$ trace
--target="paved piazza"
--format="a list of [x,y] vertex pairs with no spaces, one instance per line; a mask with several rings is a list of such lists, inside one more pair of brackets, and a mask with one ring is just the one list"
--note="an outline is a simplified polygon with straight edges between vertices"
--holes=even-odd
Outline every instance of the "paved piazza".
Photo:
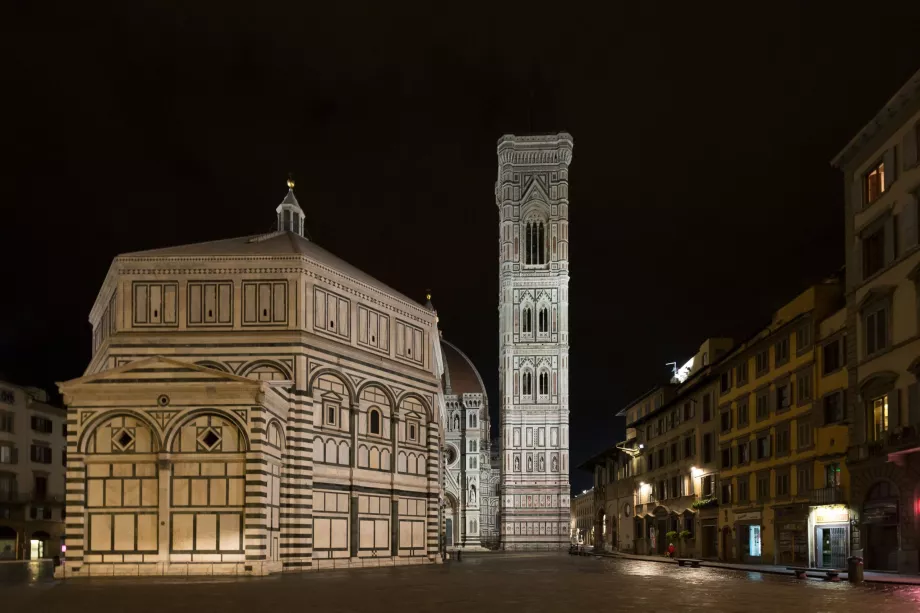
[[369,612],[414,611],[481,613],[494,611],[533,612],[570,610],[585,611],[726,611],[750,613],[755,611],[912,612],[920,611],[920,587],[832,584],[817,580],[799,581],[790,577],[707,568],[693,569],[651,562],[548,554],[491,554],[465,556],[463,561],[434,566],[321,572],[254,579],[148,579],[83,579],[60,582],[44,579],[30,582],[7,566],[0,569],[0,601],[5,611],[80,611],[172,612],[273,613],[277,611]]

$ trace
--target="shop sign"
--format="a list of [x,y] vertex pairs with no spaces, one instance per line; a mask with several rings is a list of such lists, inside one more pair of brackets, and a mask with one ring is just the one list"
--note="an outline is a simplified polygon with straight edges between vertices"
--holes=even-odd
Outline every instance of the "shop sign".
[[891,502],[889,503],[872,503],[872,506],[866,505],[863,512],[863,523],[897,523],[898,509],[897,502]]
[[847,523],[849,520],[849,513],[847,508],[843,507],[818,507],[815,511],[815,523]]
[[735,517],[736,521],[744,521],[761,520],[761,511],[756,511],[754,512],[749,512],[736,514]]

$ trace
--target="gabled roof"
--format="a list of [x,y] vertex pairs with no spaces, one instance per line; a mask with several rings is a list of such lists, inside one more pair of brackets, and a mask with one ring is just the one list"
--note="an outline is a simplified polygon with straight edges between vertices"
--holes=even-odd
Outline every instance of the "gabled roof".
[[57,383],[60,393],[66,393],[66,389],[79,385],[90,384],[129,383],[141,383],[148,379],[151,383],[157,383],[167,377],[171,384],[191,383],[228,382],[247,384],[255,389],[262,388],[263,381],[247,378],[163,356],[153,356],[93,374]]
[[273,256],[298,255],[307,257],[319,264],[336,270],[352,278],[391,296],[421,307],[419,303],[376,279],[309,240],[293,232],[278,231],[267,234],[248,236],[121,254],[115,260],[135,258],[186,258],[228,256]]

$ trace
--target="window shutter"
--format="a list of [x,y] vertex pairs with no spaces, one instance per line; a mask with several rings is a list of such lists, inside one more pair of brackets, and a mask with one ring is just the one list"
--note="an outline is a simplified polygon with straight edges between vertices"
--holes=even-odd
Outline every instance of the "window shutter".
[[864,269],[862,251],[862,240],[857,237],[855,240],[855,244],[852,249],[853,261],[847,265],[852,265],[857,274],[857,279],[864,280]]
[[915,126],[904,137],[901,144],[902,160],[902,166],[905,171],[915,165],[917,161],[917,131]]
[[915,426],[920,425],[920,383],[913,383],[908,388],[908,417],[909,425]]
[[895,221],[897,216],[893,215],[890,215],[886,221],[885,219],[884,232],[884,260],[886,266],[893,262],[896,256],[896,231],[897,227]]
[[902,425],[901,415],[899,403],[899,391],[896,387],[888,395],[888,425],[890,431]]
[[895,148],[893,147],[884,152],[883,156],[884,170],[884,179],[885,183],[884,187],[884,191],[888,191],[896,178],[897,171],[895,161]]
[[864,177],[860,174],[854,178],[851,188],[851,198],[853,205],[853,211],[859,211],[863,209],[865,197],[865,184]]
[[902,247],[902,253],[918,244],[918,201],[916,195],[910,194],[900,215],[901,217],[900,223],[904,232],[904,243]]
[[11,463],[14,464],[18,464],[18,448],[14,447],[11,450]]

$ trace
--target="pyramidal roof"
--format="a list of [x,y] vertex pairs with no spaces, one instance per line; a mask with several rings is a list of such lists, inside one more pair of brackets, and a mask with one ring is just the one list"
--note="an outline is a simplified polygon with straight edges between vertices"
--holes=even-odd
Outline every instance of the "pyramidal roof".
[[[255,235],[121,254],[115,259],[140,257],[147,258],[184,258],[231,256],[241,257],[252,256],[282,256],[299,255],[307,257],[321,265],[329,267],[385,293],[415,305],[421,306],[419,302],[408,297],[371,276],[307,239],[293,232],[287,231],[278,231],[267,234]],[[289,192],[288,197],[296,203],[293,192]]]

